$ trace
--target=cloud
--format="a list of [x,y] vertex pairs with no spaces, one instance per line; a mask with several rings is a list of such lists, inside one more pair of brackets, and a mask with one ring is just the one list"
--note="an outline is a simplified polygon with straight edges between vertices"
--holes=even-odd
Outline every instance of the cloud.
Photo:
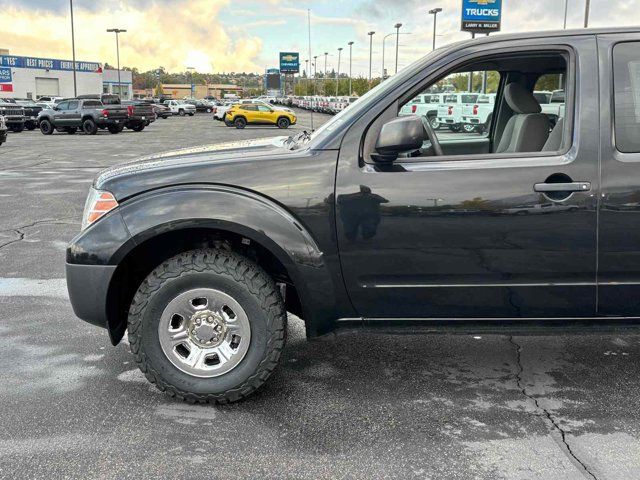
[[[113,1],[107,6],[96,10],[74,7],[76,50],[76,57],[80,60],[116,63],[114,35],[106,32],[106,28],[123,28],[128,31],[120,35],[120,55],[121,65],[147,70],[162,66],[171,71],[184,71],[187,66],[193,66],[200,72],[241,71],[260,71],[257,61],[263,46],[261,39],[250,34],[237,39],[229,35],[224,24],[217,19],[221,9],[228,6],[230,0],[144,0],[135,2]],[[35,2],[38,9],[35,13],[32,6],[18,5],[0,0],[0,22],[3,26],[2,46],[9,49],[12,54],[61,58],[71,58],[69,9],[60,9],[57,2]],[[42,42],[42,32],[47,32],[47,42]],[[96,2],[75,2],[81,5],[86,3],[95,5]]]

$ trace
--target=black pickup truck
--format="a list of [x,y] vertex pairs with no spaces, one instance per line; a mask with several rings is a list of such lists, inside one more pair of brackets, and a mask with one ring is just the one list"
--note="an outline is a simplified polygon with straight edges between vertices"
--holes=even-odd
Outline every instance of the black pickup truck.
[[92,135],[97,133],[99,129],[106,129],[113,134],[121,133],[128,119],[128,112],[126,106],[120,105],[103,105],[101,101],[90,99],[65,99],[52,108],[43,110],[38,114],[38,124],[42,133],[48,136],[55,131],[66,132],[70,134],[75,134],[79,128],[86,134]]
[[38,127],[37,123],[37,119],[38,115],[42,110],[42,106],[37,105],[36,102],[30,99],[18,98],[8,100],[14,103],[23,107],[24,111],[25,119],[25,128],[28,130],[34,130]]
[[9,130],[16,133],[19,133],[23,131],[25,127],[25,112],[23,107],[8,99],[0,98],[0,116],[4,116],[6,125]]
[[156,120],[156,115],[153,106],[145,102],[132,100],[133,101],[123,101],[121,104],[127,108],[128,119],[124,126],[127,128],[139,132]]
[[[107,329],[113,344],[118,344],[127,329],[131,351],[145,376],[164,392],[191,401],[235,402],[263,385],[278,363],[286,337],[287,311],[303,318],[309,339],[343,328],[396,329],[407,327],[432,332],[547,332],[640,327],[640,114],[640,29],[582,30],[490,36],[441,47],[378,86],[312,133],[303,132],[290,137],[206,146],[151,156],[107,170],[96,178],[86,203],[82,231],[67,247],[67,282],[73,309],[80,318]],[[403,106],[438,82],[448,85],[468,72],[487,73],[487,89],[497,93],[491,123],[485,135],[435,134],[426,116],[399,116]],[[566,93],[565,115],[552,126],[532,93],[548,78],[555,85],[561,82]]]

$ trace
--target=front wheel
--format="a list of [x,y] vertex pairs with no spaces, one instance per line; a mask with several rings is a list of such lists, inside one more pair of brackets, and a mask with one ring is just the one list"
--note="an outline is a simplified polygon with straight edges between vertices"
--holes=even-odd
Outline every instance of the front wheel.
[[139,367],[149,380],[161,390],[186,401],[227,403],[239,400],[251,394],[264,383],[276,367],[285,342],[286,315],[281,295],[273,280],[257,265],[244,257],[225,250],[204,249],[186,252],[164,262],[146,278],[135,295],[131,305],[128,320],[128,336],[131,350]]
[[53,134],[54,130],[54,128],[52,124],[49,120],[45,119],[44,119],[40,121],[39,125],[41,132],[45,135],[49,135]]
[[144,124],[140,125],[138,125],[132,128],[132,130],[136,132],[140,132],[143,131],[146,125]]
[[462,128],[465,133],[474,133],[476,130],[476,126],[471,124],[463,124]]
[[282,117],[278,119],[277,124],[278,128],[282,129],[286,129],[289,127],[290,123],[289,119],[284,117]]
[[233,123],[237,130],[238,129],[244,129],[247,123],[247,121],[243,118],[242,117],[235,119],[235,121]]
[[179,116],[185,116],[186,112],[184,110],[180,109],[179,112]]
[[110,125],[107,127],[109,132],[112,134],[117,134],[121,133],[124,127],[119,125]]

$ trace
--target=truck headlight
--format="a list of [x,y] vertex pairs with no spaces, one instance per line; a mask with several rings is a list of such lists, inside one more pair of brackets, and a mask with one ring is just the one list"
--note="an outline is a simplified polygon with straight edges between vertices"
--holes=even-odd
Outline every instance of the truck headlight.
[[115,198],[110,192],[97,190],[92,187],[89,192],[85,205],[82,220],[81,230],[85,229],[106,214],[118,206],[118,203]]

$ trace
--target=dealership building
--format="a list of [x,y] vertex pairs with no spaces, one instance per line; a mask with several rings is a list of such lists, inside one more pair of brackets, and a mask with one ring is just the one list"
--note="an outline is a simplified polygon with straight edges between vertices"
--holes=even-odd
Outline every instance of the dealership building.
[[[0,97],[32,98],[36,99],[42,96],[74,97],[74,79],[73,64],[72,60],[48,59],[44,58],[9,55],[7,50],[0,50]],[[101,64],[97,62],[76,61],[76,74],[77,94],[118,93],[118,70],[103,70]],[[132,72],[120,71],[121,90],[124,98],[131,98],[132,86]]]

